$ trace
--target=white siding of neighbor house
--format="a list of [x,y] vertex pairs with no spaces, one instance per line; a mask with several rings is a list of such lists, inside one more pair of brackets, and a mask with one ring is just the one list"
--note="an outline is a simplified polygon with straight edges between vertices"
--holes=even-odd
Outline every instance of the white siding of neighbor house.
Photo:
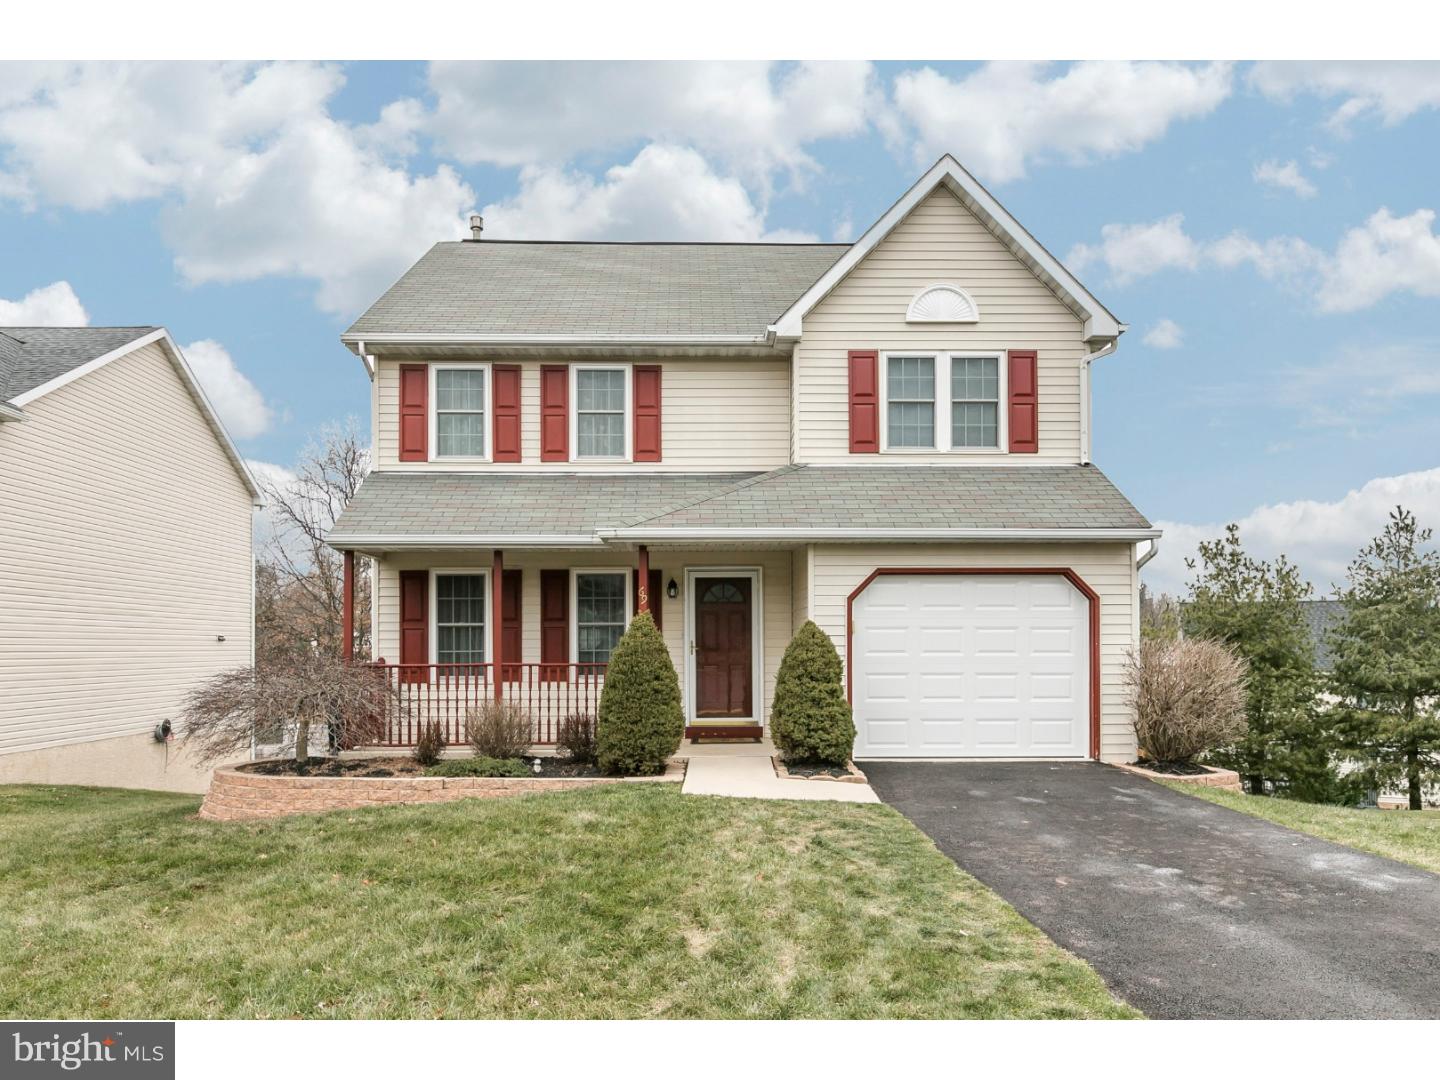
[[[662,633],[684,684],[685,636],[685,568],[760,568],[763,611],[764,665],[763,704],[767,720],[779,664],[791,636],[792,618],[791,551],[728,550],[679,551],[651,550],[650,567],[663,575],[660,597]],[[375,577],[376,622],[373,637],[375,658],[399,663],[399,571],[417,569],[491,568],[491,551],[395,554],[379,563]],[[545,568],[634,567],[634,553],[579,551],[566,552],[548,551],[505,551],[505,569],[522,569],[522,662],[540,662],[540,570]],[[664,595],[665,586],[673,577],[681,591],[675,600]]]
[[1100,598],[1101,758],[1107,761],[1128,761],[1134,758],[1136,748],[1131,709],[1126,702],[1122,683],[1124,660],[1138,642],[1138,599],[1133,544],[994,544],[963,545],[816,545],[813,570],[814,610],[810,616],[830,636],[844,659],[846,647],[847,598],[875,569],[882,567],[935,567],[1068,568],[1081,577]]
[[496,362],[521,365],[521,463],[517,464],[424,462],[400,462],[398,444],[399,366],[407,361],[388,359],[379,360],[374,388],[377,467],[416,471],[505,471],[534,466],[559,471],[726,471],[769,470],[789,462],[790,410],[789,361],[784,359],[675,358],[636,362],[662,366],[662,461],[658,463],[541,463],[539,437],[541,365],[565,361],[524,360]]
[[[794,351],[794,460],[806,463],[894,464],[898,463],[993,464],[1009,455],[925,453],[851,455],[848,451],[848,350],[924,349],[994,351],[1035,348],[1038,352],[1039,452],[1008,459],[1026,462],[1078,462],[1080,454],[1080,358],[1086,354],[1081,321],[948,191],[941,188],[924,200],[804,319],[802,336]],[[973,296],[981,314],[977,324],[909,324],[904,320],[910,300],[923,288],[941,281],[959,285]]]
[[[204,772],[185,765],[184,774],[169,775],[177,754],[150,739],[156,723],[177,717],[183,695],[205,677],[252,660],[252,506],[250,494],[188,390],[158,344],[152,343],[27,404],[28,421],[0,424],[0,730],[0,777],[23,780],[23,755],[35,752],[47,780],[66,780],[65,759],[43,748],[72,745],[78,770],[70,781],[203,790]],[[79,768],[94,740],[108,740],[109,771],[91,762]]]

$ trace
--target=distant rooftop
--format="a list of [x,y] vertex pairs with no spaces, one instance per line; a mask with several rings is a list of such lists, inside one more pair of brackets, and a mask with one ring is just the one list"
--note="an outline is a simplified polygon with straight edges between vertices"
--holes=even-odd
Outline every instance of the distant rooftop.
[[848,244],[686,243],[599,243],[483,240],[437,243],[352,325],[347,335],[407,334],[664,335],[759,336],[843,255]]
[[153,326],[133,327],[0,327],[0,402],[8,402],[66,373],[155,331]]

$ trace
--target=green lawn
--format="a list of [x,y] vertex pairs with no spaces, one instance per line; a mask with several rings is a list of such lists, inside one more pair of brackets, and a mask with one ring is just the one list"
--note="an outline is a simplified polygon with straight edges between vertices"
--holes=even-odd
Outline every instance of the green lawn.
[[1440,874],[1440,811],[1363,810],[1265,797],[1236,794],[1184,783],[1167,783],[1172,789],[1207,799],[1218,804],[1341,844],[1411,864]]
[[524,798],[346,812],[253,824],[221,824],[196,819],[196,797],[81,788],[0,786],[0,1015],[8,1017],[1123,1017],[1137,1014],[1113,999],[1093,971],[1050,941],[938,852],[926,837],[888,807],[834,803],[766,802],[685,797],[672,785],[635,784]]

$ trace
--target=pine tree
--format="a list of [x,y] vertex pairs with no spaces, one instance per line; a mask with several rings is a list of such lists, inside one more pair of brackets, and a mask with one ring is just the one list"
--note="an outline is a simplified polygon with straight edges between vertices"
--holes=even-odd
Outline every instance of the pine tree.
[[[1248,664],[1247,731],[1238,742],[1211,755],[1215,763],[1238,771],[1252,795],[1274,790],[1307,801],[1346,801],[1331,760],[1332,746],[1318,714],[1317,695],[1320,686],[1314,666],[1313,648],[1301,604],[1313,591],[1294,564],[1281,555],[1274,563],[1253,559],[1244,551],[1237,525],[1230,524],[1221,539],[1199,543],[1198,573],[1190,583],[1181,621],[1186,635],[1225,642]],[[1192,572],[1198,568],[1195,560],[1186,560]]]
[[1411,810],[1421,810],[1423,786],[1440,778],[1440,551],[1420,549],[1430,543],[1432,530],[1419,528],[1414,515],[1397,506],[1383,532],[1360,551],[1348,570],[1349,585],[1341,594],[1346,616],[1329,638],[1334,658],[1333,687],[1343,700],[1340,714],[1347,739],[1379,787],[1404,782]]

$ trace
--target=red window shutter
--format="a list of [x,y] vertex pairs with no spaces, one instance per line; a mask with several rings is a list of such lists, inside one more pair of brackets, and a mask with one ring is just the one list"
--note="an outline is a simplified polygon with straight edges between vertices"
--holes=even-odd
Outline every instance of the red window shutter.
[[568,461],[569,454],[568,445],[568,387],[569,381],[567,365],[543,365],[541,369],[541,461]]
[[495,462],[517,463],[521,461],[521,416],[520,395],[521,369],[519,365],[503,365],[497,364],[492,366],[492,376],[494,407],[493,458]]
[[402,668],[401,682],[423,683],[428,681],[429,668],[428,610],[429,574],[424,569],[399,572],[400,650],[401,665],[418,665],[412,668]]
[[1008,354],[1008,407],[1009,453],[1038,453],[1038,441],[1037,351],[1033,350],[1010,350]]
[[428,390],[429,374],[428,365],[421,364],[413,365],[400,365],[399,424],[399,461],[424,461],[428,459]]
[[[652,568],[649,572],[649,596],[650,612],[657,628],[663,630],[662,611],[663,595],[661,591],[663,587],[661,570]],[[639,569],[632,569],[632,607],[635,612],[639,613]]]
[[638,462],[658,462],[662,460],[661,389],[661,367],[657,365],[635,365],[633,369],[633,393],[634,423],[633,442],[634,460]]
[[507,569],[503,571],[501,637],[504,675],[504,681],[514,682],[522,680],[522,670],[521,666],[523,645],[522,620],[523,571],[519,569]]
[[569,644],[569,571],[562,569],[541,569],[541,653],[540,658],[542,665],[552,664],[556,667],[542,667],[542,682],[568,682]]
[[848,353],[849,369],[849,453],[878,453],[878,353],[874,351],[852,351]]

